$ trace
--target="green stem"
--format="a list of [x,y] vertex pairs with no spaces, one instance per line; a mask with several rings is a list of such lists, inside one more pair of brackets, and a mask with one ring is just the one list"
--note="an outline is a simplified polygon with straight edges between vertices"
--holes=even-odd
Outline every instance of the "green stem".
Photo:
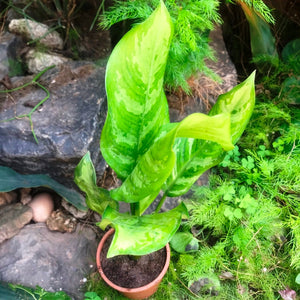
[[95,16],[90,27],[89,31],[91,31],[93,28],[95,24],[99,17],[101,9],[103,9],[103,13],[104,11],[104,5],[105,1],[103,0],[102,0],[101,4],[99,6]]
[[136,216],[140,216],[140,209],[138,201],[137,203],[130,203],[130,206],[131,214]]
[[155,211],[157,214],[160,210],[165,201],[167,196],[166,195],[165,193],[162,198],[161,197],[160,201],[157,206]]
[[18,289],[22,290],[32,296],[34,300],[38,300],[33,293],[26,288],[21,287],[23,286],[17,285],[13,287],[16,289]]

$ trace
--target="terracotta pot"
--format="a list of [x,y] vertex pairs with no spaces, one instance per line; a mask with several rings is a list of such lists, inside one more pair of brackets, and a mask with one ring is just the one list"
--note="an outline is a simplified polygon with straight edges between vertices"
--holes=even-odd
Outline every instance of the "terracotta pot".
[[104,244],[110,235],[114,234],[114,229],[112,228],[104,235],[100,242],[98,246],[96,257],[96,261],[98,270],[103,280],[111,287],[116,290],[120,292],[126,297],[130,299],[144,299],[154,294],[157,290],[159,285],[168,269],[170,261],[170,248],[168,244],[166,246],[166,259],[165,264],[160,274],[155,280],[144,286],[136,288],[129,288],[121,287],[115,284],[108,279],[104,273],[101,264],[100,254]]

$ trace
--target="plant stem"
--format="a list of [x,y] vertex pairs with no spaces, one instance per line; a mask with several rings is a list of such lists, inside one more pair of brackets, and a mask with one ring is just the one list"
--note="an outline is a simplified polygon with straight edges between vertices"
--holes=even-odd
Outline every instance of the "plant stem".
[[24,85],[17,87],[13,89],[5,90],[0,90],[0,93],[10,93],[24,88],[30,85],[34,84],[38,86],[43,90],[45,91],[46,95],[37,105],[35,105],[33,109],[27,114],[18,115],[12,118],[1,120],[0,123],[5,122],[11,121],[17,119],[27,118],[29,119],[31,131],[36,142],[38,145],[38,141],[35,133],[33,127],[32,115],[38,108],[40,106],[50,97],[50,94],[48,90],[42,85],[38,82],[37,81],[42,75],[50,69],[54,68],[56,66],[54,65],[53,65],[46,68],[39,73],[29,82],[24,84]]
[[138,201],[137,203],[130,203],[130,208],[131,214],[136,216],[140,216],[140,209]]
[[162,198],[161,197],[160,201],[157,206],[155,211],[157,214],[160,210],[165,201],[167,196],[166,195],[165,193]]

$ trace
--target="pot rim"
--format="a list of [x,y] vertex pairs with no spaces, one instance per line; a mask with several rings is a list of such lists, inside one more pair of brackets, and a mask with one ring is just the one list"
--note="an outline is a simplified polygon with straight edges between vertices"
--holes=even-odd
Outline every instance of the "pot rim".
[[103,246],[108,237],[114,233],[116,229],[112,228],[110,230],[105,233],[100,242],[98,246],[96,256],[96,260],[97,268],[100,274],[104,281],[117,291],[122,292],[129,293],[127,292],[134,293],[139,292],[152,287],[160,283],[161,281],[168,269],[170,261],[170,247],[167,243],[165,247],[166,251],[166,260],[163,268],[159,275],[151,282],[143,286],[135,288],[128,288],[119,286],[114,283],[106,277],[105,273],[104,273],[101,265],[100,254]]

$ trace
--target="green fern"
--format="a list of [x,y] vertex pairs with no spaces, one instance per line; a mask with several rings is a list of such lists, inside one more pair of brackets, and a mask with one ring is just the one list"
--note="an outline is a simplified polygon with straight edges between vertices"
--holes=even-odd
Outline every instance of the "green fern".
[[[200,71],[216,79],[218,77],[205,64],[204,59],[214,59],[213,51],[208,44],[208,37],[209,31],[213,29],[214,24],[221,22],[218,12],[219,1],[215,0],[209,0],[183,1],[179,2],[172,0],[166,0],[165,3],[169,11],[174,24],[174,37],[170,49],[165,76],[165,86],[170,89],[176,89],[179,87],[183,88],[187,93],[190,88],[186,80],[198,71]],[[116,0],[113,5],[109,10],[105,11],[100,20],[100,25],[104,28],[108,28],[121,21],[130,19],[139,22],[145,20],[159,3],[159,0],[150,0],[122,1]]]
[[213,246],[214,247],[205,246],[200,249],[196,255],[192,255],[186,254],[180,256],[178,263],[178,267],[181,275],[189,285],[200,278],[204,276],[208,276],[214,274],[214,272],[219,270],[221,265],[223,264],[226,257],[225,247],[226,243],[220,242]]
[[[187,94],[190,90],[187,80],[193,75],[199,72],[211,77],[215,80],[219,80],[219,77],[210,69],[206,65],[205,59],[215,60],[213,51],[209,45],[209,32],[213,29],[215,25],[222,23],[218,11],[220,0],[196,0],[192,1],[186,0],[182,1],[170,0],[164,0],[169,11],[174,24],[174,37],[170,49],[165,75],[165,85],[167,89],[175,90],[181,87]],[[103,14],[100,18],[100,26],[107,29],[119,22],[126,20],[132,20],[135,22],[141,22],[147,18],[159,3],[159,0],[145,0],[125,1],[115,0],[112,6],[107,10]],[[253,6],[254,10],[260,14],[268,22],[274,22],[270,9],[266,6],[262,0],[243,0],[248,5]]]

